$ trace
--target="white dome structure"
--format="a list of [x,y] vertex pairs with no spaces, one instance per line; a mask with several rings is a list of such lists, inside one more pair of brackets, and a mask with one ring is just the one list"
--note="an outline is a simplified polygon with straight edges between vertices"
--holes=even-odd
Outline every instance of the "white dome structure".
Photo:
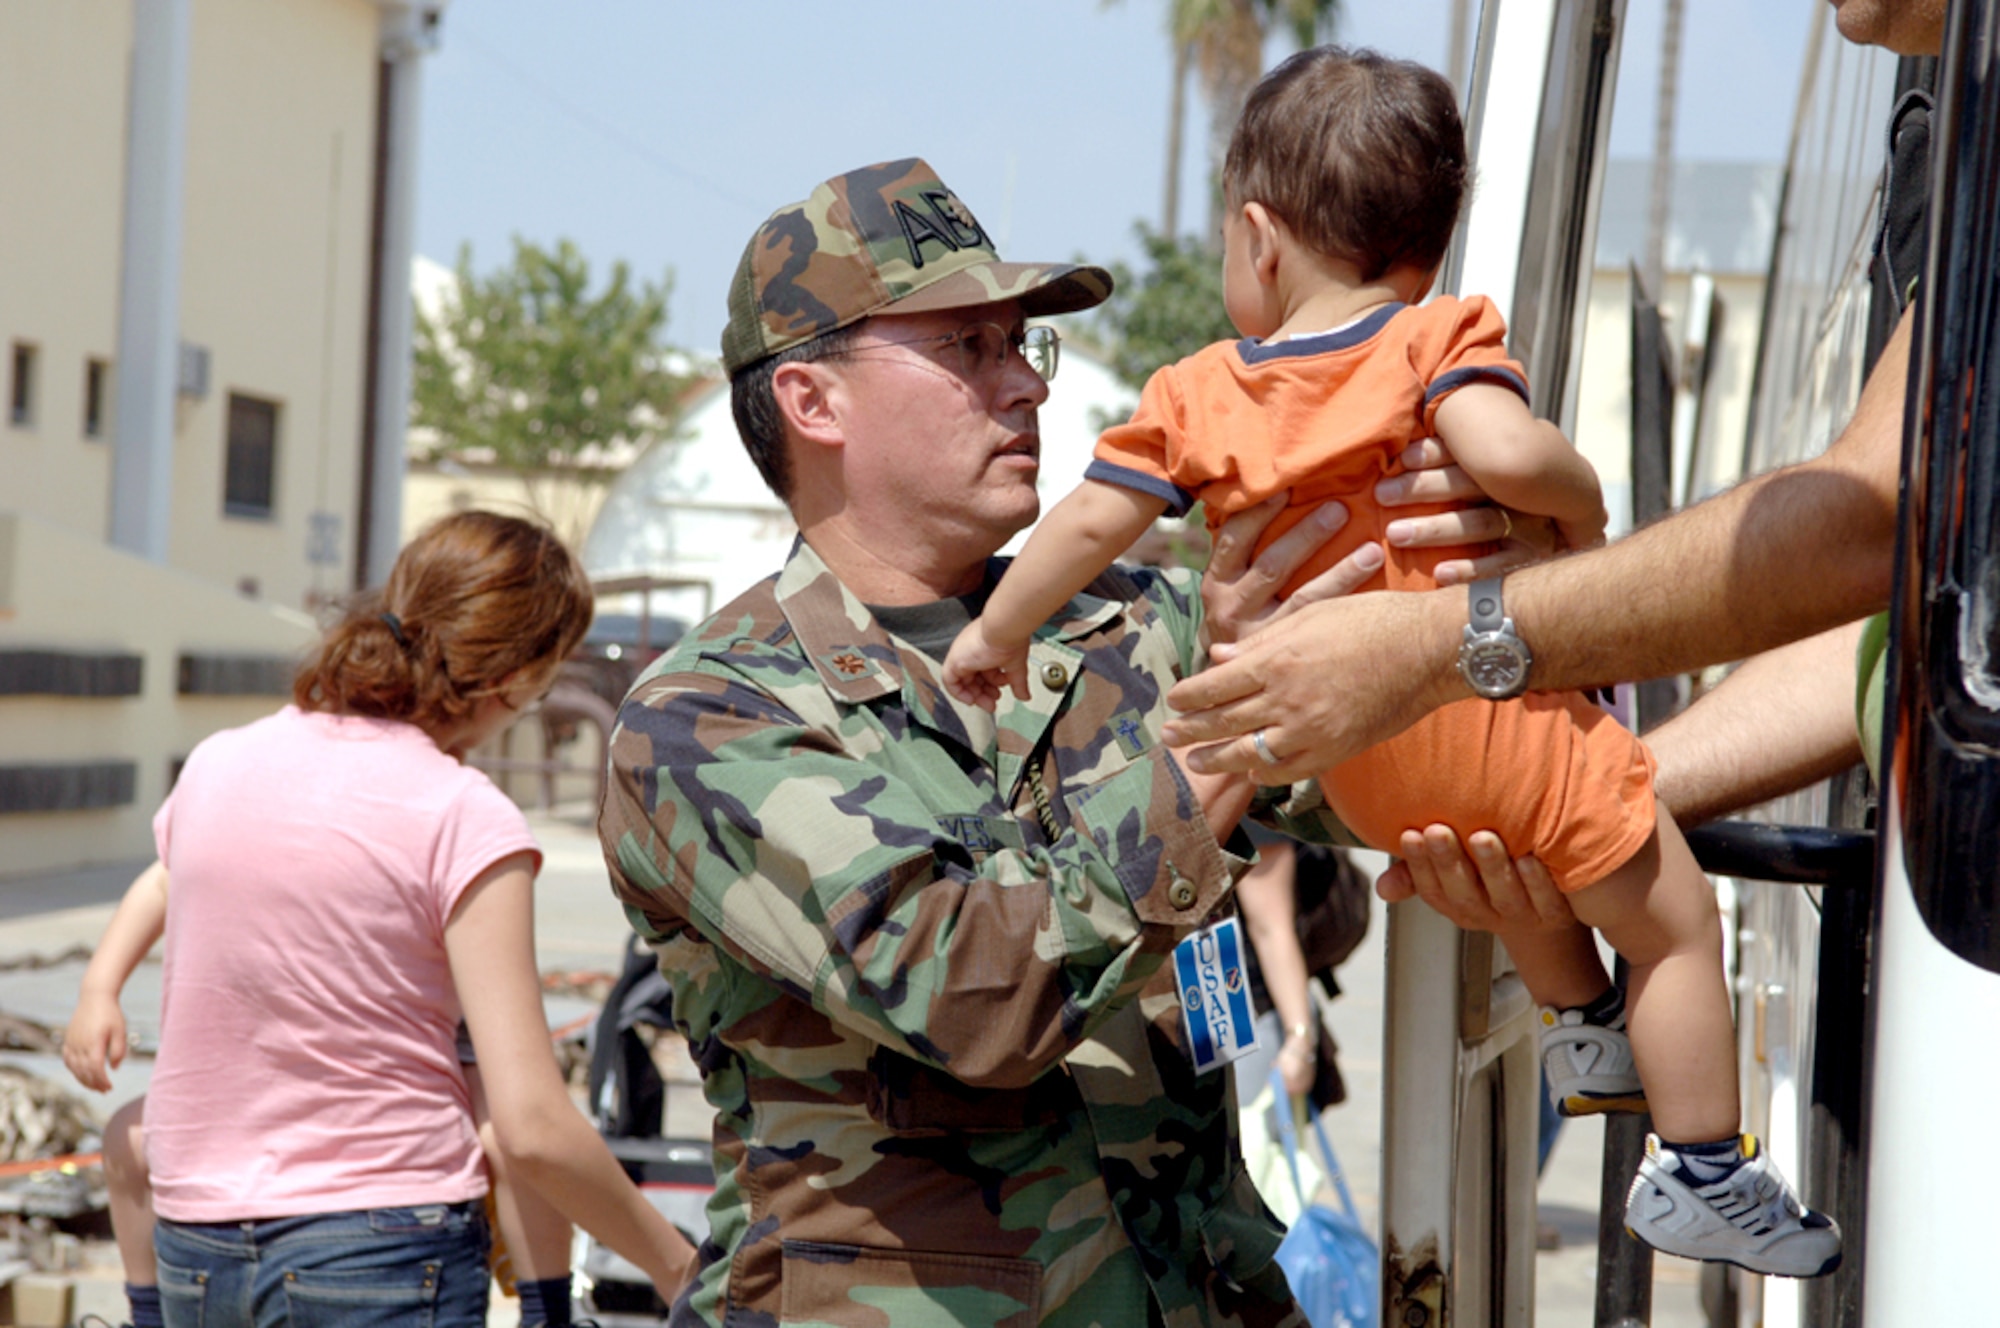
[[[652,444],[612,483],[584,544],[583,562],[594,581],[648,577],[677,584],[654,592],[650,611],[693,623],[780,567],[797,532],[788,512],[764,485],[735,432],[726,384],[718,383],[690,405],[677,438]],[[1039,412],[1043,447],[1038,485],[1044,511],[1081,479],[1101,424],[1126,418],[1137,398],[1102,362],[1071,344],[1063,346],[1059,371]]]

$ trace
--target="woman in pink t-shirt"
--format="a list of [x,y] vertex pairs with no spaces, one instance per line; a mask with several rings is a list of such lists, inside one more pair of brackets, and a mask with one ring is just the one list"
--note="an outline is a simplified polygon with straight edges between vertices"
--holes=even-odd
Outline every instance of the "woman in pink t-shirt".
[[687,1270],[692,1247],[641,1195],[567,1095],[547,1040],[532,944],[531,886],[541,855],[518,808],[458,756],[502,729],[544,691],[588,625],[592,596],[580,567],[548,530],[513,518],[468,511],[433,524],[403,551],[385,587],[333,627],[295,681],[293,706],[197,745],[154,823],[174,902],[166,917],[161,1041],[144,1115],[163,1310],[168,1326],[257,1324],[299,1315],[386,1324],[484,1324],[487,1294],[486,1170],[453,1034],[462,1014],[476,1047],[499,1153],[510,1174],[641,1268],[670,1299]]

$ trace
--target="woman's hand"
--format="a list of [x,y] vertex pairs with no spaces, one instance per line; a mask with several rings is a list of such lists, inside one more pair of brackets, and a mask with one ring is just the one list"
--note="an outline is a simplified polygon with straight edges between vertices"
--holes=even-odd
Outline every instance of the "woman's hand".
[[1452,828],[1436,823],[1422,830],[1405,830],[1400,841],[1401,856],[1376,882],[1377,895],[1392,903],[1416,896],[1463,929],[1486,931],[1554,930],[1579,925],[1568,903],[1538,858],[1511,859],[1498,835],[1482,830],[1469,835],[1463,847]]
[[1294,1096],[1304,1095],[1311,1089],[1315,1075],[1318,1043],[1309,1029],[1303,1033],[1295,1031],[1288,1033],[1277,1054],[1275,1063],[1287,1093]]

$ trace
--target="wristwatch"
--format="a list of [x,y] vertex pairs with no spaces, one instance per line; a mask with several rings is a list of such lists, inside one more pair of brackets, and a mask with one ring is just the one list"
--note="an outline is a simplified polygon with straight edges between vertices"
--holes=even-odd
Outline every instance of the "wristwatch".
[[1533,660],[1529,649],[1503,611],[1500,577],[1473,582],[1469,590],[1470,619],[1458,655],[1458,670],[1474,693],[1491,700],[1506,700],[1520,695],[1527,689],[1528,676]]

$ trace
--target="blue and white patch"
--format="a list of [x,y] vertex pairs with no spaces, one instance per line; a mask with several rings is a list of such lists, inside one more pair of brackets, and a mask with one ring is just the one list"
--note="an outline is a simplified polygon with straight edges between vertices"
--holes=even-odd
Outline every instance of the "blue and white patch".
[[1174,960],[1190,1057],[1199,1074],[1243,1057],[1258,1045],[1239,924],[1235,917],[1226,917],[1186,937],[1176,946]]

